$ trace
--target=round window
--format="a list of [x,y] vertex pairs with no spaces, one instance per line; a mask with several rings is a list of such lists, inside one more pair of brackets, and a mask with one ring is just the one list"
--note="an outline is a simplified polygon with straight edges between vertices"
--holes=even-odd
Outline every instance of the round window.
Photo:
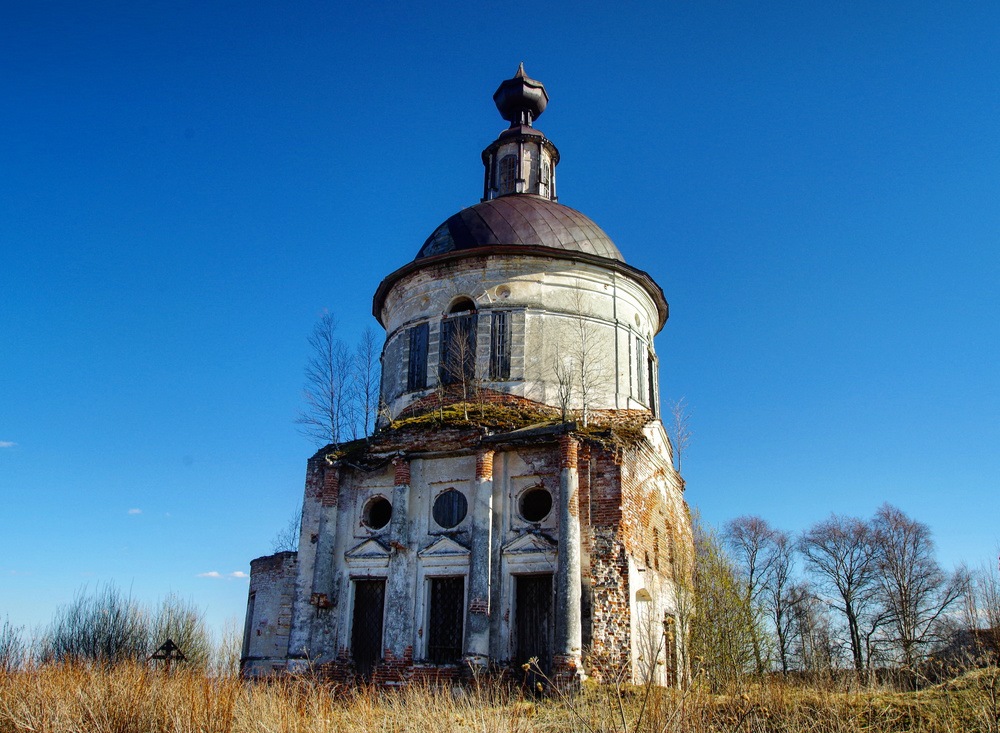
[[432,512],[435,522],[442,527],[448,529],[455,527],[466,517],[468,508],[466,497],[459,491],[452,489],[448,489],[435,498]]
[[371,499],[367,502],[363,511],[362,522],[366,527],[376,530],[381,529],[389,523],[392,515],[392,505],[385,497],[377,496]]
[[530,522],[540,522],[548,515],[552,507],[552,496],[548,490],[539,487],[530,489],[524,492],[519,499],[519,510],[522,518]]

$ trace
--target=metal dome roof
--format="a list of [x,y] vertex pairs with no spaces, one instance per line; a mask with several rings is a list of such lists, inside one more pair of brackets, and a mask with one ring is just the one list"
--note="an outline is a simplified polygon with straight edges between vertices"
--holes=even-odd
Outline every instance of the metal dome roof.
[[579,252],[624,262],[622,255],[607,234],[589,218],[578,211],[537,195],[517,194],[492,199],[464,209],[443,222],[423,244],[416,259],[453,252],[502,245],[528,245]]

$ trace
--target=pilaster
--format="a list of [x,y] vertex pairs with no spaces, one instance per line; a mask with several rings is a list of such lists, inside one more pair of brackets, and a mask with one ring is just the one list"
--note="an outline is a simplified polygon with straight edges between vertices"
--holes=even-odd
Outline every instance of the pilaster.
[[559,441],[560,457],[559,538],[559,558],[556,577],[556,615],[553,672],[560,684],[567,684],[578,678],[581,671],[582,639],[581,616],[581,599],[582,591],[581,568],[579,493],[578,456],[578,442],[574,436],[564,434]]
[[410,464],[405,456],[398,456],[394,461],[394,481],[389,540],[390,556],[385,596],[386,613],[383,636],[384,657],[386,661],[412,660],[414,633],[414,569],[415,548],[411,547],[409,507],[410,487]]
[[493,450],[484,450],[477,455],[476,466],[476,476],[472,492],[472,528],[468,596],[469,602],[465,630],[465,657],[469,664],[476,668],[487,667],[490,651],[490,607],[493,519]]

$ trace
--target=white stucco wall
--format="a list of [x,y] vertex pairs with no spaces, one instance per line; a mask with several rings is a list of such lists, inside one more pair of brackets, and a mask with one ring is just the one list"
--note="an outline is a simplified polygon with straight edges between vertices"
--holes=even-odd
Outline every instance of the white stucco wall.
[[[653,298],[635,279],[598,265],[557,258],[506,255],[475,257],[429,266],[408,274],[396,282],[385,298],[382,315],[387,334],[383,357],[382,395],[393,417],[411,403],[434,390],[438,382],[439,326],[454,302],[461,297],[473,299],[478,310],[477,378],[483,386],[559,406],[557,363],[576,368],[578,384],[581,360],[593,388],[587,399],[589,409],[651,408],[648,388],[640,390],[643,381],[648,382],[648,357],[656,358],[652,339],[659,327],[659,315]],[[490,315],[496,309],[512,313],[511,378],[503,382],[489,381]],[[429,341],[426,390],[408,392],[406,383],[409,348],[408,329],[422,323],[429,324]],[[583,395],[576,388],[571,409],[582,409]],[[654,373],[653,395],[659,394]],[[584,354],[583,341],[589,343]]]

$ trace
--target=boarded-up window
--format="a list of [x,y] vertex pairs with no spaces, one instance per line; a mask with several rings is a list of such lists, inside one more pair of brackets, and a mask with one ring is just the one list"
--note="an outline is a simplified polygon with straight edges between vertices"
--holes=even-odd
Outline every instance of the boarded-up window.
[[440,346],[440,379],[443,384],[468,383],[475,377],[476,341],[476,333],[477,315],[473,313],[467,315],[452,317],[442,320]]
[[510,347],[511,336],[510,313],[506,311],[495,311],[492,315],[491,331],[490,376],[492,380],[502,381],[510,379]]
[[428,324],[424,323],[409,329],[409,351],[407,381],[407,390],[412,391],[426,388],[428,348]]
[[428,660],[437,663],[449,663],[459,661],[462,655],[464,623],[464,577],[447,577],[445,578],[430,578],[430,604],[428,622],[428,647],[427,654]]
[[385,586],[385,578],[355,580],[355,593],[352,626],[351,652],[358,674],[364,677],[369,677],[377,662],[381,659]]
[[432,515],[436,523],[446,529],[454,528],[464,520],[468,511],[468,502],[464,494],[454,489],[448,489],[437,496],[432,507]]

